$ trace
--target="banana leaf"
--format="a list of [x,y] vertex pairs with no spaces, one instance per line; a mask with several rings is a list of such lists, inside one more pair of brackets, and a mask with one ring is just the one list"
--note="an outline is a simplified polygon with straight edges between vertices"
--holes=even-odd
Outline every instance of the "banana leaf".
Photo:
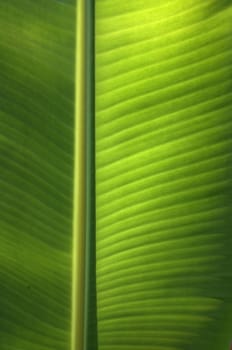
[[70,0],[12,0],[0,2],[0,121],[1,125],[0,154],[1,176],[0,255],[0,350],[137,350],[229,350],[232,337],[232,253],[231,223],[232,91],[232,4],[230,0],[167,0],[136,0],[132,1],[112,0],[80,1]]
[[111,0],[96,0],[96,217],[96,236],[98,342],[99,350],[224,350],[229,349],[232,336],[232,302],[231,219],[232,93],[232,1],[171,0],[137,0],[131,1]]
[[58,1],[37,0],[12,0],[0,2],[0,107],[1,138],[0,143],[1,186],[0,259],[0,350],[7,350],[61,350],[70,349],[72,262],[72,228],[73,206],[74,110],[76,5],[74,0]]

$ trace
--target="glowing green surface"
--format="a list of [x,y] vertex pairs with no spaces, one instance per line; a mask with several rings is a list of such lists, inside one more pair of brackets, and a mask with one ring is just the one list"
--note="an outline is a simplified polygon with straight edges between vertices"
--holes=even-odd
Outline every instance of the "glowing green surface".
[[232,332],[231,283],[231,220],[232,86],[232,63],[231,28],[232,14],[231,1],[179,1],[146,1],[96,0],[96,114],[97,268],[98,337],[100,350],[130,350],[134,349],[173,350],[228,350]]
[[[231,161],[232,149],[231,89],[232,66],[231,25],[232,13],[230,0],[217,1],[143,0],[126,1],[118,0],[96,0],[96,144],[97,284],[98,350],[228,350],[232,332],[231,276]],[[83,252],[80,243],[84,245],[83,228],[86,217],[92,219],[87,224],[87,239],[94,233],[94,197],[91,204],[93,144],[86,150],[91,153],[81,179],[80,174],[83,154],[80,146],[85,136],[80,130],[77,117],[84,106],[81,85],[86,82],[85,77],[78,79],[84,65],[83,46],[76,48],[76,2],[72,0],[11,0],[0,3],[0,60],[1,122],[0,155],[1,172],[0,273],[0,350],[79,350],[84,342],[90,350],[96,347],[96,338],[94,301],[95,296],[94,279],[89,275],[93,270],[92,241],[87,242],[89,252]],[[83,209],[78,194],[85,176],[87,180],[87,205]],[[85,254],[92,260],[84,270]],[[81,304],[82,298],[86,305],[85,316]],[[86,275],[85,291],[83,283],[84,271]],[[86,104],[91,115],[93,107]],[[75,74],[75,60],[79,65]],[[77,146],[74,151],[74,135]],[[74,89],[75,80],[79,90]]]

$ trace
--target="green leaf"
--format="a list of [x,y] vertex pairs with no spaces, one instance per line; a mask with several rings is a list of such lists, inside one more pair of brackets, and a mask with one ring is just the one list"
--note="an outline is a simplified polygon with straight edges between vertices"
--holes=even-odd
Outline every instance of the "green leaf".
[[231,221],[232,87],[232,63],[231,28],[232,12],[231,1],[194,0],[144,1],[96,0],[96,155],[97,271],[98,338],[100,350],[130,350],[134,349],[175,350],[227,350],[232,336]]
[[74,0],[59,1],[53,0],[13,0],[0,2],[0,75],[1,107],[0,117],[1,129],[0,152],[1,176],[0,270],[0,350],[62,350],[70,348],[71,293],[72,261],[73,171],[74,105],[74,82],[76,5]]
[[[94,2],[79,0],[79,19],[75,0],[11,0],[0,3],[0,85],[1,96],[0,121],[1,125],[0,154],[1,173],[0,272],[0,350],[95,350],[135,350],[226,350],[229,346],[232,332],[231,273],[232,260],[231,219],[231,170],[232,140],[231,97],[232,91],[231,0],[167,0],[133,0],[95,0],[95,34],[93,38]],[[95,39],[96,55],[92,52]],[[96,101],[94,122],[94,96]],[[96,73],[94,85],[94,64]]]

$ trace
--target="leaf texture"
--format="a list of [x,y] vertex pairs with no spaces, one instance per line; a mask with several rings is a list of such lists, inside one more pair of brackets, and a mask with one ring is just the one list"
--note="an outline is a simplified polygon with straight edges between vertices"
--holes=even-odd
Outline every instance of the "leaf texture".
[[232,45],[232,12],[231,1],[195,0],[147,1],[96,0],[96,204],[98,337],[100,350],[130,350],[134,349],[171,350],[228,350],[232,334],[231,273],[231,167],[232,145]]
[[74,0],[12,0],[0,2],[0,89],[1,93],[0,112],[1,134],[0,144],[1,186],[0,259],[0,350],[64,350],[70,348],[71,272],[73,172],[74,77],[76,4]]

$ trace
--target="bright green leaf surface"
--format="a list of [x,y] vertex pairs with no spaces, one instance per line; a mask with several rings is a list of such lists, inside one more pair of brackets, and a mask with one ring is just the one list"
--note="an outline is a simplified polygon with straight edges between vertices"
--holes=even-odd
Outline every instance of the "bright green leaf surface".
[[76,5],[74,0],[12,0],[0,2],[0,112],[1,136],[0,143],[1,185],[0,260],[0,350],[70,350],[71,288],[71,261],[73,162],[74,85],[75,37]]
[[[97,237],[97,291],[98,341],[100,350],[227,350],[232,336],[231,269],[231,170],[232,140],[231,97],[232,91],[231,0],[197,0],[136,0],[132,1],[112,0],[96,0],[96,93]],[[70,350],[71,289],[73,190],[74,81],[76,4],[74,0],[11,0],[0,3],[0,31],[1,151],[0,294],[0,350]]]
[[232,10],[231,1],[172,0],[168,1],[140,0],[129,1],[115,0],[96,0],[96,154],[97,176],[97,270],[98,337],[100,350],[194,350],[227,350],[232,337],[231,274],[231,168],[232,146]]

